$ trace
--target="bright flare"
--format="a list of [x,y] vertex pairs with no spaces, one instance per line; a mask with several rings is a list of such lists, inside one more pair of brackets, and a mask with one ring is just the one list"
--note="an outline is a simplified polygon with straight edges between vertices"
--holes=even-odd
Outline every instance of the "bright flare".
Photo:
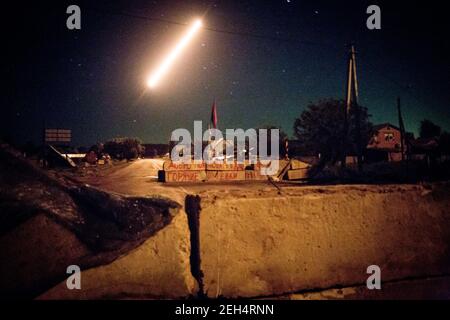
[[157,85],[162,76],[167,72],[177,57],[182,51],[193,37],[202,25],[202,21],[200,19],[195,21],[186,34],[180,41],[177,45],[170,53],[152,75],[148,78],[147,83],[148,87],[153,88]]

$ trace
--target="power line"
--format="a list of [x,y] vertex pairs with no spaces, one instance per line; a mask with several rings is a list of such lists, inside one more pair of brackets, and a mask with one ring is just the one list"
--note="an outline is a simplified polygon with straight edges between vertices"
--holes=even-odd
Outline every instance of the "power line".
[[[269,40],[274,41],[287,42],[297,44],[301,44],[317,46],[335,47],[329,44],[306,40],[301,40],[264,35],[248,32],[242,32],[219,29],[209,27],[205,27],[202,29],[212,32],[231,35],[238,36],[261,39]],[[188,23],[184,23],[177,21],[167,19],[151,17],[135,14],[125,12],[109,11],[101,10],[91,7],[87,9],[100,14],[106,14],[111,15],[120,16],[153,22],[157,22],[180,26],[188,26]]]

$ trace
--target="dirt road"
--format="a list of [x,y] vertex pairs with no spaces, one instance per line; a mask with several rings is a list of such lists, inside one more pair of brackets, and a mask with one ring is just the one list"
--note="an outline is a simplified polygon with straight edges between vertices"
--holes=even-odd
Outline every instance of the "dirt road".
[[162,183],[157,181],[158,170],[162,170],[164,159],[140,159],[127,163],[122,163],[106,169],[98,175],[82,177],[75,177],[83,182],[102,189],[124,194],[135,195],[153,195],[157,194],[173,198],[183,203],[186,194],[198,193],[208,191],[238,192],[246,190],[261,191],[268,189],[273,191],[278,189],[267,181],[214,182],[192,183]]
[[163,159],[139,159],[132,162],[125,166],[119,168],[108,176],[109,178],[114,179],[120,179],[124,178],[131,179],[152,179],[157,180],[157,174],[158,170],[162,170],[164,161]]

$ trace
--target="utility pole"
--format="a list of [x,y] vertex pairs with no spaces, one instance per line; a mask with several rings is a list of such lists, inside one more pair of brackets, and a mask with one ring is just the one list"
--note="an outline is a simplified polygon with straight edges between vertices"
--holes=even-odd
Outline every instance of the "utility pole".
[[346,168],[346,158],[348,146],[349,116],[351,110],[354,109],[355,113],[355,127],[357,156],[358,168],[361,172],[362,168],[361,140],[360,123],[360,115],[358,103],[358,87],[356,67],[356,54],[355,49],[353,44],[350,51],[348,63],[347,82],[346,102],[344,116],[343,144],[342,147],[342,157],[341,164],[342,168]]
[[401,106],[400,97],[397,97],[397,104],[398,118],[400,131],[401,147],[401,157],[403,162],[405,159],[404,149],[405,147],[405,130],[402,115],[401,110]]

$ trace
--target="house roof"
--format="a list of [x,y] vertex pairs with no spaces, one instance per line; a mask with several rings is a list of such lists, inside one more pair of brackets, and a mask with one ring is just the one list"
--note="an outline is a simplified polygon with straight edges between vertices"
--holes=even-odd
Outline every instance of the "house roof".
[[378,124],[373,126],[374,131],[375,130],[378,130],[383,128],[387,126],[388,126],[394,129],[399,130],[400,130],[397,126],[393,125],[390,123],[381,123],[383,124]]
[[439,142],[438,139],[434,138],[418,138],[410,142],[412,146],[419,149],[430,150],[438,147],[439,146]]

